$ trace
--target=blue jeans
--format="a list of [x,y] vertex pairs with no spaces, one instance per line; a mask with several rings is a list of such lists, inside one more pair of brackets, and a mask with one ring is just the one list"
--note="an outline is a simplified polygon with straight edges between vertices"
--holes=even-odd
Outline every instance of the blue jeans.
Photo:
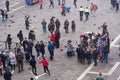
[[108,61],[108,54],[103,54],[102,62],[104,59],[107,63]]
[[43,26],[43,33],[46,33],[46,28],[47,27]]
[[5,22],[5,16],[2,16],[2,22]]
[[93,58],[94,65],[97,65],[97,57],[95,58]]

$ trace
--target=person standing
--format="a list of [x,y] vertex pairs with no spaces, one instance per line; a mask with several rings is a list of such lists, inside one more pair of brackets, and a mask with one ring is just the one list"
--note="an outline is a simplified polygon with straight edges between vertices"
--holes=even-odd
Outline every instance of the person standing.
[[107,45],[104,46],[102,51],[103,55],[101,62],[103,62],[105,60],[106,63],[108,63],[108,55],[109,51]]
[[5,65],[7,58],[4,54],[4,51],[1,51],[0,58],[3,64],[3,69],[6,69],[6,63]]
[[76,25],[74,21],[74,20],[70,23],[72,23],[71,27],[73,34],[75,31]]
[[61,5],[61,0],[58,0],[58,5]]
[[101,27],[103,28],[102,36],[103,35],[109,31],[107,31],[107,27],[108,27],[106,22],[105,21]]
[[21,44],[23,40],[23,34],[21,29],[17,35],[18,39],[19,37],[20,43]]
[[80,21],[83,21],[83,17],[84,9],[81,5],[80,7],[79,12],[80,17]]
[[97,75],[96,80],[104,80],[104,76],[103,78],[101,71],[98,76]]
[[5,22],[6,21],[5,14],[4,10],[0,9],[2,17],[2,22]]
[[87,6],[86,9],[84,11],[86,19],[85,21],[88,21],[89,17],[89,10]]
[[98,53],[97,48],[94,48],[92,55],[94,63],[94,66],[97,66],[97,62],[99,51]]
[[63,4],[61,5],[62,13],[61,11],[62,16],[66,16],[65,11],[65,5]]
[[36,67],[36,63],[35,56],[32,55],[32,58],[29,62],[29,63],[32,68],[32,73],[36,75],[37,75],[36,71],[37,71]]
[[1,60],[1,57],[0,60],[0,74],[2,77],[2,72],[3,64]]
[[29,62],[30,58],[29,48],[28,45],[25,45],[24,50],[26,62],[27,64]]
[[5,3],[5,5],[8,12],[9,10],[9,0],[6,0]]
[[32,56],[33,51],[33,47],[34,45],[32,41],[33,40],[29,40],[28,45],[30,56]]
[[35,39],[36,41],[36,36],[33,30],[30,30],[28,37],[28,39],[32,41],[34,45]]
[[11,70],[15,70],[16,62],[16,58],[14,53],[12,52],[10,52],[9,59],[10,57],[10,62]]
[[50,77],[50,72],[48,68],[48,64],[49,65],[47,60],[44,58],[38,63],[41,64],[42,64],[44,69],[44,73],[46,73],[47,70]]
[[69,27],[69,22],[67,18],[64,23],[64,28],[66,33],[70,32],[68,31]]
[[119,2],[116,1],[115,8],[116,8],[116,12],[118,12],[119,8]]
[[40,9],[44,9],[42,8],[43,2],[43,0],[39,0],[40,8]]
[[96,4],[91,3],[91,8],[90,6],[91,11],[91,15],[95,16],[95,14],[98,8]]
[[60,38],[60,31],[58,30],[56,30],[55,33],[56,34],[55,43],[56,48],[59,48],[60,46],[60,40],[59,42]]
[[56,25],[56,30],[59,30],[61,24],[59,20],[60,19],[56,19],[55,23]]
[[76,9],[77,7],[77,3],[76,5],[77,0],[74,0],[73,3],[75,6]]
[[46,33],[46,27],[47,23],[44,18],[41,23],[42,24],[43,32],[44,33]]
[[111,0],[111,4],[113,8],[115,8],[116,0]]
[[7,69],[6,68],[4,75],[4,80],[12,80],[12,77],[11,79],[12,75],[11,72]]
[[66,0],[62,0],[62,4],[65,4],[66,2]]
[[29,30],[29,19],[30,17],[29,16],[25,16],[25,24],[26,30]]
[[17,51],[16,60],[17,60],[18,72],[19,74],[22,70],[23,72],[23,54],[19,48]]
[[42,53],[42,57],[44,57],[45,53],[45,46],[42,40],[40,42],[40,52]]
[[12,41],[11,34],[8,34],[6,41],[6,42],[8,45],[8,49],[12,49],[11,48]]
[[28,41],[26,37],[25,37],[22,43],[22,45],[24,49],[25,52],[25,50],[26,44],[28,47]]
[[37,57],[39,60],[40,54],[40,44],[38,40],[37,43],[35,46],[35,48],[37,53]]
[[52,8],[54,8],[54,4],[53,0],[49,0],[50,2],[49,9],[52,5]]
[[73,52],[73,45],[70,43],[73,41],[69,40],[67,42],[67,56],[70,57],[72,56]]
[[48,50],[50,54],[50,60],[53,60],[54,52],[54,44],[53,43],[49,41],[48,44]]

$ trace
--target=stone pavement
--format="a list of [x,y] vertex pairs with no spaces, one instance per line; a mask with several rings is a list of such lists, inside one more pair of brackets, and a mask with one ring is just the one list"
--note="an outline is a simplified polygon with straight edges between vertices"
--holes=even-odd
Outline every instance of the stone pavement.
[[[84,65],[80,64],[77,60],[77,56],[76,56],[69,58],[66,55],[66,49],[65,47],[67,40],[71,39],[73,44],[76,48],[76,45],[77,47],[76,40],[78,44],[79,42],[79,35],[86,32],[90,31],[97,32],[101,32],[102,30],[97,28],[104,23],[102,22],[107,22],[108,26],[108,32],[109,30],[111,40],[116,38],[120,32],[120,19],[119,21],[120,15],[120,10],[117,14],[111,7],[109,0],[90,0],[90,2],[87,2],[87,0],[78,0],[78,4],[77,2],[78,7],[76,8],[74,8],[73,1],[71,0],[65,0],[67,1],[66,5],[71,5],[71,9],[70,13],[67,13],[65,17],[61,16],[60,11],[61,13],[61,9],[60,6],[57,5],[57,0],[55,0],[55,8],[48,8],[49,4],[49,0],[45,0],[43,5],[43,9],[41,11],[39,8],[39,4],[34,5],[30,6],[26,6],[22,8],[18,9],[20,7],[24,5],[24,0],[21,0],[20,4],[19,2],[19,6],[11,7],[11,13],[9,14],[10,20],[12,20],[15,22],[13,23],[12,24],[9,20],[5,23],[2,23],[0,20],[0,40],[5,41],[8,34],[11,34],[13,39],[13,42],[17,42],[19,41],[16,34],[21,30],[23,31],[24,37],[28,37],[28,31],[25,30],[24,20],[24,16],[26,15],[30,15],[31,25],[30,29],[32,29],[32,26],[35,26],[35,32],[37,40],[43,40],[44,42],[48,42],[49,40],[48,35],[49,37],[49,33],[47,32],[46,34],[42,33],[42,28],[41,23],[42,19],[46,19],[47,23],[48,24],[51,17],[54,16],[60,20],[61,24],[60,30],[61,34],[60,45],[61,45],[59,49],[55,49],[55,52],[54,61],[50,61],[49,58],[49,54],[46,46],[46,53],[45,55],[47,59],[49,62],[49,67],[51,74],[50,78],[48,75],[46,75],[41,77],[37,80],[76,80],[79,76],[83,74],[83,72],[90,66],[86,64]],[[97,72],[105,72],[103,73],[109,72],[109,71],[115,63],[120,61],[119,57],[118,56],[118,48],[112,47],[111,48],[111,52],[108,64],[101,63],[99,62],[97,67],[93,67],[90,71]],[[79,6],[88,7],[90,6],[91,2],[92,2],[98,5],[98,10],[96,14],[96,17],[91,17],[90,15],[89,21],[85,22],[80,22],[78,9],[79,11]],[[13,76],[13,80],[30,80],[28,79],[32,76],[31,73],[29,73],[28,69],[29,65],[25,63],[24,66],[24,72],[22,72],[18,74],[16,69],[14,74]],[[69,29],[69,34],[65,34],[65,32],[63,28],[64,26],[64,22],[67,18],[68,19],[70,23],[70,26],[71,28],[71,21],[74,20],[75,20],[76,26],[76,31],[75,33],[71,33],[71,29],[70,27]],[[119,70],[120,64],[116,70],[115,70],[111,76],[105,76],[105,80],[115,80],[119,77],[120,73]],[[87,73],[85,77],[81,80],[89,80],[97,76],[98,75],[94,74]],[[41,65],[39,64],[37,64],[37,72],[38,74],[42,74],[43,73],[43,69]],[[3,80],[3,77],[0,76],[0,80]],[[34,49],[34,53],[36,56],[36,53]],[[62,49],[64,50],[62,51],[60,51],[60,49]],[[14,11],[12,10],[17,9]],[[116,45],[118,45],[117,42]],[[1,4],[0,6],[1,8]],[[95,23],[95,27],[94,25]]]

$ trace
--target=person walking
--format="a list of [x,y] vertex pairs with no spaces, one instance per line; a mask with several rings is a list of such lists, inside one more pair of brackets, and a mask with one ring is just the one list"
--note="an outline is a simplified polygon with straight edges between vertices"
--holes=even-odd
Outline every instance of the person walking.
[[23,34],[21,29],[17,35],[18,39],[19,37],[20,45],[22,43],[23,39]]
[[104,80],[104,76],[103,78],[101,71],[98,76],[97,75],[96,80]]
[[54,1],[53,0],[49,0],[50,2],[49,9],[52,5],[52,8],[54,8]]
[[46,33],[46,27],[47,23],[44,18],[41,23],[42,24],[43,32],[44,33]]
[[4,80],[12,80],[12,77],[11,79],[12,75],[11,72],[7,69],[5,69],[4,78]]
[[69,27],[69,22],[67,18],[64,23],[65,34],[66,33],[70,32],[68,31]]
[[37,75],[36,71],[37,71],[36,67],[36,63],[35,56],[32,55],[32,58],[29,62],[30,65],[32,69],[32,73],[36,75]]
[[71,27],[73,34],[75,31],[76,25],[74,21],[74,20],[70,23],[72,23]]
[[87,6],[86,9],[84,11],[86,19],[85,21],[88,21],[89,17],[89,10]]
[[49,63],[48,62],[44,57],[39,63],[40,64],[42,64],[44,69],[44,72],[45,74],[47,70],[50,77],[50,72],[48,68]]
[[42,4],[43,6],[43,0],[39,0],[40,8],[41,9],[43,9]]
[[81,5],[80,7],[79,12],[80,17],[80,21],[83,21],[83,17],[84,9]]
[[76,5],[77,0],[74,0],[73,3],[75,6],[76,9],[77,7],[77,3]]
[[9,10],[9,0],[6,0],[5,3],[5,5],[8,12]]
[[54,44],[53,43],[49,41],[48,44],[48,50],[50,54],[50,60],[53,60],[54,52]]
[[8,34],[6,41],[6,42],[8,45],[8,49],[12,49],[11,48],[12,41],[11,34]]

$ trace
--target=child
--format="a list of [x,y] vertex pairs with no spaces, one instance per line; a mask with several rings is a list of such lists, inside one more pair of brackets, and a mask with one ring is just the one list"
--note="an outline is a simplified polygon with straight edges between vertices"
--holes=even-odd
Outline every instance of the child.
[[43,57],[43,59],[38,63],[41,64],[42,63],[43,64],[44,72],[45,73],[46,73],[46,69],[47,70],[50,77],[50,72],[48,68],[48,64],[49,65],[47,60]]

